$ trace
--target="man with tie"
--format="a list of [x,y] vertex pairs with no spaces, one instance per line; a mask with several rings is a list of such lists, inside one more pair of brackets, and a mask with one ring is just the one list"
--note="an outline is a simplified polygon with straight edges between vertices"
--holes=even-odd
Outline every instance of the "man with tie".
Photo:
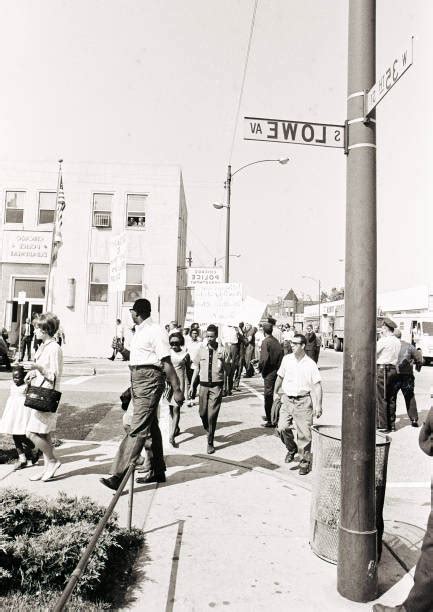
[[27,360],[31,361],[31,346],[34,333],[34,327],[31,322],[29,317],[27,317],[24,325],[22,330],[21,353],[21,361],[25,360],[24,359],[25,353],[27,348]]

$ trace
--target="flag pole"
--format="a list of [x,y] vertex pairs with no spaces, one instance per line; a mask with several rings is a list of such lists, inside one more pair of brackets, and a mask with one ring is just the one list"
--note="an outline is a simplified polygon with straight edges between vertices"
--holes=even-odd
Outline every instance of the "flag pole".
[[45,309],[46,312],[49,311],[50,298],[52,303],[51,289],[53,266],[53,257],[54,245],[56,234],[57,227],[58,205],[58,201],[62,171],[62,166],[63,158],[58,160],[59,165],[57,186],[56,195],[56,204],[53,227],[52,233],[51,248],[50,255],[49,266],[46,284]]

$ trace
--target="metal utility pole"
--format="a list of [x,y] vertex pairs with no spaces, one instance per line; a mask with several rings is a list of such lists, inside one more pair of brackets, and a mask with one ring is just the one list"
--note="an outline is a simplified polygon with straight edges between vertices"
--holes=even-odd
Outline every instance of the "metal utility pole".
[[192,263],[192,257],[191,250],[189,251],[189,255],[186,259],[188,263],[188,267],[191,267]]
[[345,325],[343,379],[342,458],[341,473],[341,512],[340,516],[337,587],[340,594],[353,601],[364,602],[374,600],[377,590],[377,561],[375,507],[375,415],[376,377],[375,369],[376,353],[376,276],[377,254],[376,201],[376,156],[375,119],[365,122],[364,103],[364,92],[372,87],[375,81],[375,22],[376,0],[349,0],[348,90],[346,135],[347,169],[346,246],[345,265]]
[[232,181],[231,165],[228,165],[227,177],[226,184],[227,194],[226,215],[226,230],[225,253],[225,283],[229,282],[230,259],[229,255],[230,247],[230,217],[231,195],[231,179]]

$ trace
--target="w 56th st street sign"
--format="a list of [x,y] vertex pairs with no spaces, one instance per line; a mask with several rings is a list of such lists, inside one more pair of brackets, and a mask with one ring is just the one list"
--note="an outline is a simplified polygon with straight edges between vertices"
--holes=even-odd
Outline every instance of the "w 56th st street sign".
[[273,142],[341,148],[344,148],[344,125],[338,125],[284,120],[246,117],[244,119],[244,140],[255,140]]

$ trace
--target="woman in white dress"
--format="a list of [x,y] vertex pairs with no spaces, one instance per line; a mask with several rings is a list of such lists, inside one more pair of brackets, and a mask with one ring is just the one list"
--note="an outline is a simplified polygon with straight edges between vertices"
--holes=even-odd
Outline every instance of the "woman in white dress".
[[24,380],[25,374],[24,369],[21,365],[15,364],[12,367],[12,379],[10,387],[10,393],[6,403],[2,418],[0,422],[0,433],[12,435],[18,455],[18,460],[14,465],[14,470],[26,468],[29,460],[29,465],[36,463],[39,458],[39,451],[35,451],[34,443],[26,437],[26,433],[32,410],[24,405],[26,395],[27,387]]
[[[61,348],[54,338],[59,326],[59,319],[52,313],[41,314],[37,322],[42,341],[35,355],[35,361],[24,364],[29,371],[26,378],[32,385],[58,389],[63,368],[63,354]],[[27,434],[37,448],[43,452],[44,460],[44,471],[30,478],[30,480],[41,480],[45,482],[53,477],[61,464],[55,455],[50,434],[56,430],[57,413],[45,412],[32,409],[27,429]]]

